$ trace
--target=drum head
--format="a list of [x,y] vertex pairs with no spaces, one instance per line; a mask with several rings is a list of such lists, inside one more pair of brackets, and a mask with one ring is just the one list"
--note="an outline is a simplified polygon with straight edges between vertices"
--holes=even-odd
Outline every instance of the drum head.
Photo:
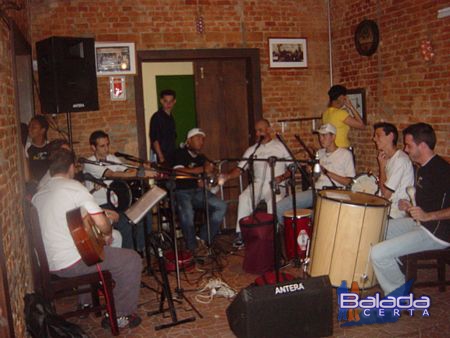
[[114,180],[109,186],[107,192],[107,197],[108,203],[114,207],[118,211],[124,211],[128,209],[132,203],[132,194],[129,186],[126,181],[118,180]]
[[[302,209],[298,208],[297,210],[296,208],[296,217],[299,218],[308,217],[312,214],[312,210],[310,209]],[[294,211],[292,210],[288,210],[284,212],[284,217],[291,218],[295,217],[294,216]]]
[[386,207],[390,202],[384,198],[374,195],[365,193],[348,191],[336,190],[323,190],[319,192],[319,196],[323,198],[332,200],[341,203],[354,205],[358,205],[380,207]]
[[351,186],[351,191],[355,192],[359,192],[371,194],[377,194],[379,190],[377,179],[374,175],[364,174],[360,174],[355,177]]

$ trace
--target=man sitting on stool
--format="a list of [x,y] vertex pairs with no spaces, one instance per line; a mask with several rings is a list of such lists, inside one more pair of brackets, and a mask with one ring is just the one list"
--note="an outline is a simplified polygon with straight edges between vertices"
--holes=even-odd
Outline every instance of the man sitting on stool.
[[[351,180],[355,175],[355,171],[352,153],[347,148],[338,148],[335,142],[336,138],[336,128],[331,124],[328,123],[321,126],[318,131],[320,144],[324,147],[318,151],[318,155],[321,168],[321,174],[315,184],[315,188],[319,190],[325,187],[343,187],[350,184]],[[313,195],[312,190],[301,191],[296,193],[296,208],[310,208],[313,203]],[[279,223],[283,225],[283,218],[285,211],[292,209],[292,196],[288,196],[277,204],[277,215]]]
[[[399,201],[399,209],[408,212],[411,217],[393,219],[388,222],[388,228],[385,241],[373,246],[371,253],[371,259],[378,282],[386,295],[397,289],[405,283],[405,277],[398,266],[397,259],[402,256],[423,251],[443,249],[450,246],[450,164],[433,152],[436,142],[436,136],[432,127],[424,123],[417,123],[403,130],[405,149],[411,160],[421,166],[417,169],[415,188],[416,192],[415,196],[410,196],[411,202],[403,199]],[[408,195],[413,195],[411,191]]]
[[[204,209],[205,205],[205,199],[203,181],[199,178],[197,179],[178,179],[176,182],[176,189],[175,193],[177,210],[187,249],[193,252],[194,256],[197,256],[197,245],[194,222],[194,208]],[[200,128],[195,128],[188,131],[185,147],[177,150],[175,154],[174,169],[178,169],[178,175],[201,175],[212,171],[212,163],[208,162],[201,152],[205,139],[205,134]],[[209,235],[209,239],[207,225],[204,223],[200,230],[200,239],[210,245],[212,241],[219,231],[220,225],[225,215],[227,207],[226,203],[207,190],[208,209],[210,224]]]

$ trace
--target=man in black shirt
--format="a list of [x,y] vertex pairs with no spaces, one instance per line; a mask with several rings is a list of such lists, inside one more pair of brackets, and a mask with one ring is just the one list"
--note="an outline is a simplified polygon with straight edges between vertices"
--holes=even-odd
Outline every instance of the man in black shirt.
[[171,113],[176,102],[176,93],[172,90],[163,90],[160,94],[160,98],[161,108],[155,113],[153,115],[150,121],[150,139],[152,151],[156,153],[159,164],[165,165],[169,167],[173,165],[174,155],[176,148],[176,134],[175,121],[173,115]]
[[[435,132],[430,125],[423,123],[417,123],[403,130],[405,149],[411,160],[419,166],[416,173],[415,187],[416,195],[410,197],[411,201],[399,200],[399,209],[408,212],[411,217],[389,220],[386,240],[374,246],[371,253],[374,271],[383,290],[387,294],[393,291],[405,283],[405,277],[402,273],[397,263],[397,258],[412,253],[430,250],[443,249],[450,246],[450,164],[433,152],[436,142]],[[414,195],[411,191],[408,195]]]
[[[179,175],[199,175],[199,179],[178,179],[176,182],[176,189],[175,193],[177,210],[187,249],[195,253],[197,245],[194,223],[194,208],[204,209],[205,203],[203,183],[200,177],[203,173],[210,173],[212,170],[212,163],[208,162],[201,152],[204,142],[205,134],[200,128],[193,128],[188,133],[185,147],[176,151],[175,156],[174,168]],[[200,228],[200,239],[205,242],[212,241],[218,232],[221,223],[226,212],[227,207],[226,203],[215,195],[208,191],[208,208],[210,224],[210,238],[208,238],[208,231],[206,223]]]
[[44,115],[35,115],[30,121],[28,128],[28,133],[30,140],[25,147],[25,154],[28,160],[28,166],[30,174],[30,179],[37,184],[47,171],[49,167],[49,152],[47,136],[47,132],[49,128],[49,124]]

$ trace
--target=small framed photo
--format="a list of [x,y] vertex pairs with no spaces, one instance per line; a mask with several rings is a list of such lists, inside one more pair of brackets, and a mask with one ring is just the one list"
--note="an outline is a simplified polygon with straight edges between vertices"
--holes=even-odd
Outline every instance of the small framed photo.
[[363,88],[358,88],[354,89],[348,89],[347,92],[347,96],[350,100],[355,108],[359,113],[361,117],[365,124],[367,124],[366,107],[365,93],[365,89]]
[[110,82],[110,96],[111,100],[116,101],[122,101],[126,100],[126,81],[125,76],[110,76],[109,80]]
[[269,62],[270,60],[269,68],[307,68],[308,65],[307,60],[307,38],[269,38]]
[[123,75],[136,74],[135,55],[135,43],[115,43],[95,42],[95,52],[97,76]]

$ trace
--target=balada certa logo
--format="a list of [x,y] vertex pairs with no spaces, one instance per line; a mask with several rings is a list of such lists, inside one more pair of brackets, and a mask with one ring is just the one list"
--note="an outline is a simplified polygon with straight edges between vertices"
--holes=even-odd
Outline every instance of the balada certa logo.
[[377,293],[373,296],[368,296],[364,298],[360,298],[359,289],[356,282],[353,282],[350,292],[344,280],[341,285],[337,290],[338,302],[339,308],[338,321],[347,321],[341,325],[342,327],[349,326],[357,326],[367,324],[375,324],[395,322],[404,314],[411,316],[419,314],[424,317],[430,317],[429,309],[431,304],[431,300],[429,296],[423,295],[417,298],[410,291],[413,281],[412,279],[383,298]]

